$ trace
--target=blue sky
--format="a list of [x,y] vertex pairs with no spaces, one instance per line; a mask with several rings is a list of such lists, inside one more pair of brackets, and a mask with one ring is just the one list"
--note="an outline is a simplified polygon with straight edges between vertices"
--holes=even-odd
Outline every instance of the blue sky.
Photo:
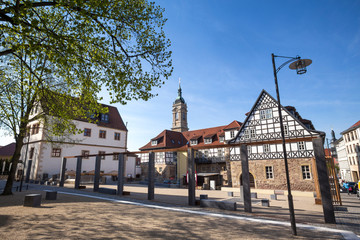
[[[271,53],[284,56],[299,56],[312,59],[313,63],[305,75],[298,75],[286,66],[278,74],[280,93],[282,105],[294,105],[302,117],[312,121],[316,129],[326,132],[328,139],[332,127],[339,138],[341,132],[360,120],[360,1],[356,0],[333,1],[329,0],[278,1],[200,0],[184,0],[178,1],[160,0],[155,2],[165,9],[164,16],[169,19],[164,29],[172,44],[174,73],[162,88],[153,90],[158,96],[148,101],[133,101],[124,106],[116,104],[129,131],[128,142],[129,150],[135,151],[165,129],[171,129],[172,121],[172,105],[177,96],[178,80],[180,76],[184,99],[188,106],[188,121],[190,130],[226,125],[235,120],[244,122],[246,113],[250,110],[263,88],[276,98],[271,57]],[[286,60],[277,58],[277,67]],[[103,93],[104,103],[108,103],[107,93]]]

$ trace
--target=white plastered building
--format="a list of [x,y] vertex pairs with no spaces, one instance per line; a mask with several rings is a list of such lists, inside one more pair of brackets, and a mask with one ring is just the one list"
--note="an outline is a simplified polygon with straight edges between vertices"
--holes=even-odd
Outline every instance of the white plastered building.
[[[101,154],[122,153],[127,152],[127,137],[128,131],[116,107],[106,105],[102,105],[110,110],[105,114],[100,114],[99,120],[96,124],[85,121],[73,120],[77,128],[84,131],[79,134],[67,136],[67,140],[62,139],[62,141],[51,143],[47,141],[45,129],[42,122],[32,121],[28,126],[29,135],[25,137],[20,159],[26,162],[25,175],[28,171],[26,169],[30,167],[29,180],[44,180],[60,173],[62,157],[67,157],[67,163],[66,167],[67,171],[76,170],[76,158],[73,156],[83,156],[82,167],[82,172],[95,170],[95,157],[87,157],[87,155]],[[102,156],[101,166],[100,171],[106,173],[118,170],[118,156],[108,155],[110,156]],[[125,157],[125,176],[137,174],[135,156]],[[35,108],[32,114],[36,115],[39,110]]]

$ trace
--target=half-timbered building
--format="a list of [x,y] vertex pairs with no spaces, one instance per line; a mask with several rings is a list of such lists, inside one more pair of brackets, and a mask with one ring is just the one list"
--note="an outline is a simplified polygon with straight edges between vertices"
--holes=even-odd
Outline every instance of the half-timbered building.
[[[232,182],[233,188],[242,185],[241,178],[240,144],[247,144],[247,149],[249,162],[250,180],[251,187],[265,189],[286,189],[286,185],[285,170],[279,114],[277,101],[264,90],[263,90],[253,106],[236,137],[229,142],[235,146],[230,149],[230,158]],[[293,190],[311,191],[315,190],[313,174],[314,168],[314,154],[312,140],[314,137],[324,136],[324,132],[316,131],[310,120],[303,119],[294,107],[285,107],[281,106],[288,162],[291,186]]]

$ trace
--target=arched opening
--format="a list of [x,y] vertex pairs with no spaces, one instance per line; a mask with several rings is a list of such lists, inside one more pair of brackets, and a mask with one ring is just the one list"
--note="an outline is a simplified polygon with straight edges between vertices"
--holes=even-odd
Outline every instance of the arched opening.
[[[255,188],[255,182],[254,177],[249,171],[250,186],[251,188]],[[242,173],[240,176],[240,185],[243,186],[242,177]]]

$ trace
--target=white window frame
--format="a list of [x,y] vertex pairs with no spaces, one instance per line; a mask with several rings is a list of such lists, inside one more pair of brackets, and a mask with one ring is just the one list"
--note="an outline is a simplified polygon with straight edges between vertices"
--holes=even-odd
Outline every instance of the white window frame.
[[272,118],[273,114],[272,113],[272,109],[270,108],[271,109],[266,109],[260,110],[260,120],[268,119]]
[[305,180],[310,180],[312,179],[311,175],[310,166],[308,165],[301,165],[302,179]]
[[284,135],[287,136],[289,135],[289,129],[288,125],[284,125]]
[[233,138],[235,137],[235,131],[230,131],[230,137]]
[[245,139],[249,139],[250,137],[250,133],[248,129],[245,129],[244,132],[244,137]]
[[224,142],[225,138],[226,137],[221,136],[220,138],[219,136],[219,142]]
[[265,166],[265,171],[266,179],[274,179],[273,166]]
[[250,135],[251,139],[255,139],[256,137],[256,131],[253,127],[251,130],[250,128]]
[[158,143],[158,141],[156,140],[152,140],[151,143],[152,146],[156,146]]
[[212,142],[212,138],[205,138],[205,142],[204,140],[205,144],[211,144]]
[[266,153],[272,152],[271,151],[270,144],[264,144],[263,147],[263,152]]
[[223,153],[222,149],[218,149],[217,152],[218,157],[223,157]]
[[198,140],[190,140],[190,144],[193,145],[197,145],[198,144]]
[[305,151],[306,149],[306,145],[304,141],[300,141],[299,143],[298,141],[298,150],[301,151]]
[[251,154],[252,147],[250,146],[252,145],[248,145],[247,148],[248,155]]

